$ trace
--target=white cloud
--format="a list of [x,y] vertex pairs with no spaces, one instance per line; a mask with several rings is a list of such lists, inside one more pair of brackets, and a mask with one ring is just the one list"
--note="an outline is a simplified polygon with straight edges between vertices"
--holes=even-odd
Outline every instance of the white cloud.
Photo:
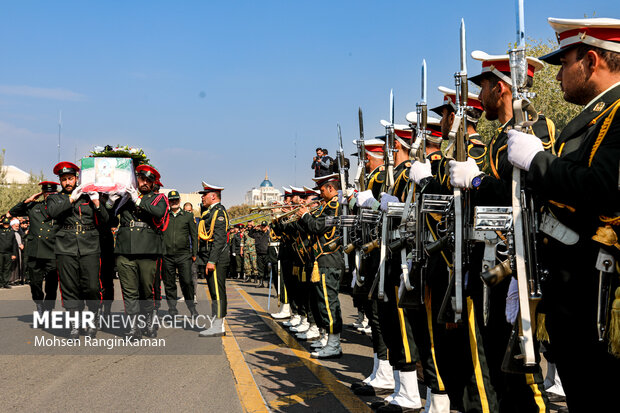
[[59,88],[44,88],[21,85],[0,85],[0,94],[18,96],[67,101],[82,101],[86,99],[85,95],[65,89]]

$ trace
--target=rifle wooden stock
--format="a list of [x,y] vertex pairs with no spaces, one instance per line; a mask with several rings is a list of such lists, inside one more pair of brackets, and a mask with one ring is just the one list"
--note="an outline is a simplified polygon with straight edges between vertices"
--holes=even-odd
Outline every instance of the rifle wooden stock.
[[371,241],[363,245],[362,246],[362,251],[366,254],[370,253],[372,251],[380,246],[380,242],[379,239],[377,239],[372,241]]

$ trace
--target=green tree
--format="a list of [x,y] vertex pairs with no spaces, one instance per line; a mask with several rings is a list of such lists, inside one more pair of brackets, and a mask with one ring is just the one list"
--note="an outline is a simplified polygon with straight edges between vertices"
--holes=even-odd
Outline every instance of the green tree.
[[0,215],[4,215],[9,209],[19,202],[40,191],[38,184],[43,178],[43,173],[36,175],[30,173],[29,183],[25,184],[18,184],[7,182],[6,176],[6,172],[4,168],[5,150],[3,149],[0,155]]
[[[560,67],[547,64],[545,64],[543,68],[535,74],[534,81],[531,91],[536,93],[536,97],[531,100],[537,111],[553,121],[556,127],[556,137],[560,135],[561,130],[580,112],[581,107],[567,102],[564,99],[560,84],[555,78]],[[551,52],[557,48],[556,44],[550,40],[539,40],[529,39],[527,46],[527,54],[530,56],[539,57]],[[478,131],[485,142],[489,142],[497,133],[498,128],[501,126],[498,121],[489,121],[483,116],[478,125]]]

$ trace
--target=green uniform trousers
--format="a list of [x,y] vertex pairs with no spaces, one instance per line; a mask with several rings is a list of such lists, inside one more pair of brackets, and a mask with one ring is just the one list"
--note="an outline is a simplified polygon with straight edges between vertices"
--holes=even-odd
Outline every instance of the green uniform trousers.
[[165,294],[169,309],[176,308],[177,300],[177,290],[176,277],[178,273],[181,290],[188,308],[194,308],[194,297],[195,293],[191,270],[192,259],[189,254],[173,256],[167,255],[163,257],[164,280]]
[[[58,283],[58,275],[55,260],[30,257],[27,262],[27,273],[29,273],[31,294],[34,302],[38,304],[43,304],[46,309],[50,310],[54,308],[57,295]],[[45,280],[45,287],[42,285]]]
[[257,262],[257,255],[255,251],[246,249],[244,251],[244,272],[246,276],[254,275],[258,275]]
[[57,262],[60,286],[61,296],[64,308],[68,311],[83,310],[85,301],[89,310],[95,312],[97,311],[101,302],[101,285],[99,276],[100,272],[100,257],[98,253],[81,256],[57,255]]
[[343,271],[339,268],[319,267],[320,277],[320,281],[312,283],[313,287],[313,294],[311,298],[312,311],[314,314],[315,321],[318,327],[325,329],[327,333],[334,334],[339,334],[342,330],[342,321],[341,308],[338,295],[339,294],[340,280]]
[[130,315],[135,315],[141,313],[149,313],[155,308],[154,301],[154,286],[158,263],[159,259],[159,255],[118,255],[116,260],[126,313]]

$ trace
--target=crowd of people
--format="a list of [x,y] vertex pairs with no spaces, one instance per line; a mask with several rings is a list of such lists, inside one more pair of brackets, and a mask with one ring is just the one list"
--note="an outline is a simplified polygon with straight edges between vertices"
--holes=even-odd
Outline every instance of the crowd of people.
[[[222,188],[203,182],[200,220],[181,207],[179,193],[158,194],[159,172],[147,164],[136,167],[137,186],[120,193],[84,192],[77,184],[78,166],[64,161],[53,168],[61,183],[41,182],[42,191],[11,208],[6,217],[28,217],[31,224],[24,241],[32,293],[38,311],[53,309],[58,279],[66,311],[109,312],[115,264],[128,316],[146,316],[146,329],[131,328],[130,337],[156,336],[152,321],[161,300],[161,278],[170,314],[177,314],[176,276],[191,316],[198,315],[195,302],[196,273],[207,280],[215,320],[200,336],[224,336],[227,308],[226,277],[256,282],[261,288],[268,279],[277,287],[280,311],[272,314],[300,340],[309,340],[313,359],[341,358],[343,319],[340,298],[343,277],[349,275],[360,329],[370,333],[374,363],[366,378],[352,386],[353,393],[379,397],[372,407],[379,412],[549,412],[551,402],[565,399],[571,412],[613,411],[620,352],[619,180],[620,144],[620,20],[608,19],[549,19],[560,40],[560,49],[538,59],[526,57],[526,84],[531,86],[544,62],[561,66],[557,75],[565,100],[585,107],[556,137],[553,121],[542,115],[523,117],[516,99],[509,56],[472,52],[472,57],[481,62],[481,72],[467,79],[481,88],[478,96],[440,86],[444,101],[430,110],[439,118],[407,115],[407,126],[385,121],[386,135],[357,141],[358,170],[354,186],[321,147],[316,149],[314,187],[286,187],[283,202],[273,206],[273,221],[232,225],[221,199]],[[18,257],[19,222],[14,231],[5,217],[1,233],[3,264]],[[498,120],[502,126],[486,145],[476,131],[483,112],[488,120]],[[456,138],[464,138],[464,154],[453,154],[441,144]],[[536,248],[527,250],[529,273],[521,269],[522,236]],[[490,229],[462,228],[462,222],[478,218],[481,211],[489,215],[476,224]],[[427,390],[425,407],[419,392],[418,365]],[[521,208],[535,216],[521,227]],[[547,360],[547,382],[543,377],[540,352]],[[80,329],[75,325],[69,335],[77,338]],[[509,224],[496,230],[502,219]]]

